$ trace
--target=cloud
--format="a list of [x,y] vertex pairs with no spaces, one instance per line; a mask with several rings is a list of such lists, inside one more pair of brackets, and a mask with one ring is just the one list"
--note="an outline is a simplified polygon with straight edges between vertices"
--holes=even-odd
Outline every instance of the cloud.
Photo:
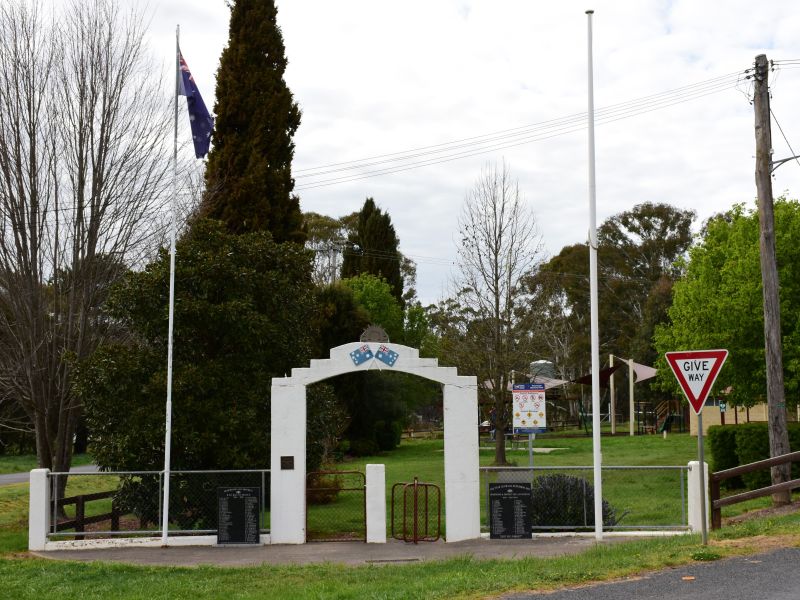
[[[279,18],[290,63],[285,77],[304,113],[296,139],[295,169],[301,169],[443,143],[586,111],[586,18],[584,8],[570,2],[410,0],[399,4],[359,0],[279,0]],[[446,263],[455,259],[458,214],[465,194],[487,161],[507,160],[537,215],[548,253],[555,254],[565,245],[585,241],[588,224],[586,132],[578,131],[514,148],[379,177],[300,191],[303,209],[338,216],[357,210],[369,195],[392,215],[404,252],[436,260],[419,261],[418,291],[424,302],[434,301],[441,295],[447,275]],[[598,109],[748,69],[756,54],[766,51],[770,59],[800,58],[800,18],[793,0],[778,0],[757,5],[741,0],[608,0],[597,4],[594,16],[595,99]],[[739,202],[749,202],[755,195],[753,117],[746,83],[663,109],[597,126],[597,192],[599,221],[643,201],[659,201],[697,210],[700,221]],[[205,95],[211,93],[220,53],[227,41],[227,9],[223,2],[162,1],[154,7],[153,40],[167,58],[174,47],[174,21],[181,21],[183,51]],[[786,64],[773,74],[773,109],[794,148],[800,152],[800,116],[794,108],[800,95],[800,70]],[[788,164],[776,171],[775,188],[796,197],[800,182],[800,165]],[[776,128],[773,133],[776,157],[789,156],[790,150]]]

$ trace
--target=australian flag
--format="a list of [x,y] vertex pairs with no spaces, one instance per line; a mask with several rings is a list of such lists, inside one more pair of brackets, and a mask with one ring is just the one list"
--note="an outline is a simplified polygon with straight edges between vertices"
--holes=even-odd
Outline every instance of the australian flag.
[[373,353],[368,345],[364,344],[356,350],[350,353],[351,359],[356,366],[360,365],[368,360],[373,359]]
[[381,345],[378,350],[376,354],[376,358],[391,367],[394,365],[399,355],[398,353],[390,349],[386,345]]
[[214,120],[210,115],[206,107],[187,64],[180,53],[179,57],[181,76],[179,82],[179,95],[186,96],[189,116],[195,151],[196,158],[203,158],[208,152],[214,124]]

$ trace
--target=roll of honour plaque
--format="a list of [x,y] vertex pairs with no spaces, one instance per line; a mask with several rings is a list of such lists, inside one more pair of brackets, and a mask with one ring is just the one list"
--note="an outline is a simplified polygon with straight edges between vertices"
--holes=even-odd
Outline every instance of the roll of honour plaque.
[[217,491],[218,509],[218,521],[217,544],[258,544],[260,529],[259,523],[260,491],[259,487],[218,487]]
[[530,513],[531,499],[531,483],[489,483],[489,511],[490,539],[517,539],[530,538],[532,530]]

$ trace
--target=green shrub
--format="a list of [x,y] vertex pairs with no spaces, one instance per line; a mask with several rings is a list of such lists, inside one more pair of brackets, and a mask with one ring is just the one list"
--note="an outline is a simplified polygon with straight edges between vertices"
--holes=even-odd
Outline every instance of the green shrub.
[[350,453],[355,456],[370,456],[378,454],[378,443],[373,439],[359,438],[361,439],[356,439],[350,440]]
[[340,443],[340,438],[346,428],[347,422],[346,410],[337,397],[332,386],[326,383],[317,383],[307,388],[307,415],[306,454],[307,468],[308,472],[320,470],[323,465],[341,459],[341,454],[337,450]]
[[[531,522],[533,527],[560,526],[594,526],[594,490],[592,485],[583,478],[561,474],[555,474],[536,477],[532,486]],[[606,500],[602,500],[603,526],[617,525],[624,515],[617,517],[616,510]]]
[[[788,431],[790,447],[790,451],[800,451],[800,423],[789,423],[787,427]],[[792,479],[800,478],[800,462],[795,462],[792,466]]]
[[[800,450],[800,423],[790,423],[788,426],[788,432],[789,436],[790,448],[792,451],[796,451]],[[795,467],[800,471],[800,465],[797,463],[795,463]]]
[[328,504],[334,502],[337,498],[342,486],[339,477],[329,474],[312,473],[308,475],[307,486],[307,502],[313,505]]
[[[258,472],[173,472],[170,478],[170,499],[169,506],[170,522],[185,530],[198,529],[217,529],[218,509],[217,489],[221,487],[247,487],[262,488],[262,474]],[[160,512],[160,503],[163,490],[160,478],[151,476],[125,475],[120,477],[120,482],[114,498],[114,503],[122,514],[134,514],[138,519],[140,528],[145,529],[149,527],[159,528],[161,524]],[[269,492],[267,487],[264,491],[265,497],[260,499],[260,504],[269,507]]]
[[[746,464],[769,458],[769,441],[767,423],[748,423],[737,426],[736,439],[736,452],[740,465]],[[741,476],[745,486],[749,489],[755,489],[767,486],[771,483],[769,469],[762,469]]]
[[[725,426],[714,426],[709,429],[708,437],[712,456],[712,471],[718,471],[762,460],[769,458],[769,436],[767,423],[759,422]],[[727,480],[727,488],[743,487],[754,489],[771,485],[770,470],[768,468]],[[800,423],[787,423],[791,451],[800,451]],[[792,468],[793,478],[800,477],[800,463],[795,463]],[[733,437],[734,451],[730,451]]]
[[380,451],[390,451],[394,449],[399,445],[402,432],[402,425],[397,421],[387,421],[380,420],[375,423],[375,434],[378,447]]
[[[710,468],[712,472],[716,472],[733,468],[740,465],[736,450],[736,432],[739,426],[735,425],[725,425],[723,426],[713,426],[709,428],[707,436],[711,458],[711,463]],[[732,489],[743,487],[743,483],[740,477],[735,477],[723,482],[723,486]]]

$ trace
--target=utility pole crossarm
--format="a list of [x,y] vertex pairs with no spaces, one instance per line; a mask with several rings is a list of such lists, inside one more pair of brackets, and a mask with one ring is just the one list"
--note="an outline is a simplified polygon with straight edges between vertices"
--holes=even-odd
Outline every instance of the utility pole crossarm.
[[800,159],[800,155],[797,155],[775,161],[771,161],[770,166],[770,172],[772,173],[780,166],[781,166],[787,162],[794,160]]

